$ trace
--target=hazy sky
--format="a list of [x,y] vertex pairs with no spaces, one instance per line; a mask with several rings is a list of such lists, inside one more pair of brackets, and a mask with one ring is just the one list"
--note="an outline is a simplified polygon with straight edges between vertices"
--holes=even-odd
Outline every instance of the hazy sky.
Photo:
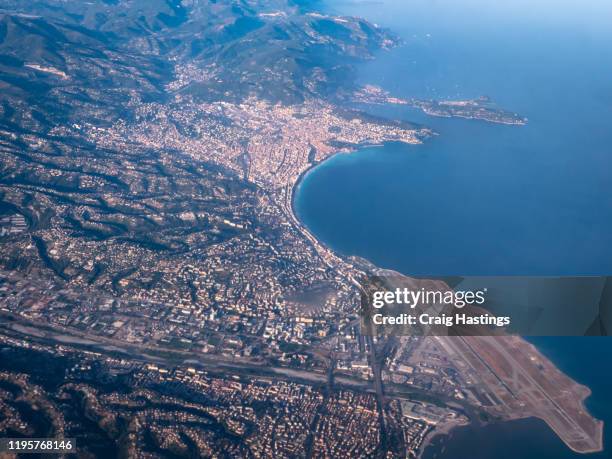
[[[404,22],[414,24],[435,20],[439,22],[448,23],[450,27],[455,23],[484,25],[489,22],[492,27],[510,24],[517,26],[524,25],[532,27],[566,27],[600,35],[607,35],[612,29],[612,0],[385,0],[375,1],[329,0],[329,3],[339,11],[350,14],[352,10],[364,11],[364,4],[368,12],[368,17],[375,22],[388,23],[390,19],[393,23]],[[393,10],[393,18],[385,17],[385,5],[389,5],[388,10]],[[398,17],[397,11],[402,11],[403,17]]]

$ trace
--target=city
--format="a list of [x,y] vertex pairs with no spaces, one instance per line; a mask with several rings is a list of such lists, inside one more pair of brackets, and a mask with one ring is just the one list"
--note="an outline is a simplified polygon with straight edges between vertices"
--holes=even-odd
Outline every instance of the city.
[[[541,418],[573,452],[585,453],[603,450],[603,424],[583,407],[590,390],[564,374],[532,345],[518,337],[372,336],[361,326],[360,309],[364,279],[386,273],[363,258],[338,254],[312,234],[294,213],[294,195],[306,173],[333,156],[383,144],[421,145],[438,134],[433,128],[368,113],[364,105],[412,105],[433,116],[470,118],[498,124],[525,125],[525,117],[493,106],[488,99],[445,101],[398,99],[374,85],[358,86],[351,79],[352,65],[400,42],[389,32],[362,19],[321,14],[291,1],[205,2],[144,1],[94,2],[86,6],[51,0],[27,7],[11,0],[0,7],[0,417],[0,435],[18,438],[75,438],[83,457],[420,457],[431,440],[467,424]],[[402,276],[402,282],[416,288],[429,281]]]

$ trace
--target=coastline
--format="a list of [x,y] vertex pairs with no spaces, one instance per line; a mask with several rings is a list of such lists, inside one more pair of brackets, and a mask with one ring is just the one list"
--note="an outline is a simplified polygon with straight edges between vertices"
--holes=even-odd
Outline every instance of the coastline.
[[[311,242],[317,252],[321,255],[321,252],[332,254],[341,259],[343,259],[323,242],[316,238],[299,218],[295,207],[296,195],[300,185],[306,176],[318,166],[340,153],[333,153],[322,160],[312,163],[298,175],[296,179],[285,186],[283,207],[287,216],[299,232]],[[327,260],[322,256],[328,266]]]
[[[375,147],[384,147],[384,144],[363,145],[349,151],[338,151],[329,155],[321,160],[311,163],[305,170],[301,172],[293,182],[289,184],[286,193],[285,199],[289,199],[289,206],[285,201],[286,209],[290,214],[289,216],[301,233],[311,241],[317,250],[321,249],[335,256],[338,260],[349,264],[352,269],[356,267],[346,259],[347,257],[336,252],[326,244],[315,237],[303,222],[298,217],[296,206],[296,197],[300,187],[307,175],[314,171],[318,167],[340,154],[355,154],[360,148]],[[422,458],[427,448],[431,445],[433,440],[441,436],[449,437],[454,429],[468,425],[476,421],[469,418],[467,422],[451,421],[441,425],[432,426],[425,435],[421,444],[418,448],[418,459]],[[380,268],[374,265],[370,260],[359,258],[373,270],[390,271],[384,268]],[[356,279],[351,278],[352,282],[357,284]],[[396,274],[404,276],[400,272]]]
[[[299,219],[296,207],[296,198],[304,179],[317,167],[338,154],[350,154],[362,148],[368,147],[373,145],[356,146],[352,151],[347,152],[341,151],[334,152],[320,161],[308,165],[293,182],[290,187],[290,192],[287,197],[290,201],[289,209],[292,221],[295,221],[299,228],[319,245],[335,255],[339,260],[346,261],[351,258],[336,253],[329,245],[317,239],[306,225]],[[484,424],[477,419],[470,418],[467,424],[455,424],[435,426],[427,432],[419,449],[419,458],[423,455],[428,446],[430,446],[433,440],[442,436],[450,436],[455,428],[473,424],[477,426]],[[585,402],[591,394],[591,389],[581,384],[567,373],[561,371],[555,362],[536,348],[537,352],[564,376],[571,380],[574,385],[573,393],[582,410],[589,416],[594,417],[587,408]],[[548,430],[571,451],[583,453],[588,451],[576,449],[572,444],[566,442],[562,432],[558,432],[555,428],[544,419],[533,414],[529,414],[525,416],[517,416],[498,420],[500,424],[505,424],[517,420],[534,418],[544,422]],[[521,126],[527,123],[526,117],[523,122],[507,122],[500,120],[494,120],[456,114],[452,116],[446,116],[422,110],[425,115],[440,118],[457,118],[469,120],[476,120],[510,126]],[[596,441],[601,446],[599,450],[594,449],[587,452],[603,451],[603,428],[600,428]],[[374,269],[380,269],[368,260],[364,261]],[[582,388],[588,389],[588,393],[584,393]],[[581,387],[576,391],[575,386]],[[604,421],[599,421],[602,426]]]
[[[585,449],[584,445],[577,446],[567,439],[563,431],[559,430],[548,414],[542,413],[541,417],[537,411],[511,415],[498,419],[498,423],[504,423],[533,418],[544,422],[551,433],[569,449],[577,453],[596,452],[603,451],[603,421],[595,418],[590,413],[585,402],[592,392],[590,388],[578,382],[568,375],[560,370],[556,364],[532,344],[528,342],[527,346],[532,348],[556,372],[568,380],[576,401],[580,409],[589,417],[593,418],[599,428],[594,442],[599,446],[593,446]],[[287,208],[291,213],[291,218],[300,230],[317,248],[325,253],[324,259],[329,260],[331,255],[338,263],[350,265],[351,271],[362,271],[366,265],[368,269],[386,271],[364,258],[364,267],[350,261],[354,258],[337,253],[329,246],[316,238],[298,217],[296,206],[297,193],[304,180],[309,173],[313,172],[316,167],[321,165],[338,154],[353,154],[361,148],[366,148],[375,145],[361,145],[349,151],[340,151],[330,154],[320,161],[314,162],[297,176],[296,180],[288,186],[286,198],[290,201]],[[467,422],[450,422],[432,427],[423,438],[423,442],[419,447],[419,457],[423,457],[427,448],[432,445],[433,440],[442,436],[450,436],[456,428],[471,425],[475,426],[493,424],[489,422],[483,423],[477,419],[470,418]],[[337,263],[327,265],[336,268],[340,268]],[[356,278],[352,276],[350,280],[358,285]],[[359,256],[354,259],[361,259]]]
[[447,422],[440,425],[436,425],[431,428],[424,437],[422,442],[419,448],[418,458],[422,459],[428,447],[433,446],[432,443],[434,439],[441,437],[445,437],[450,438],[452,431],[458,428],[467,426],[475,422],[470,420],[468,422],[452,421]]
[[[383,148],[387,143],[398,142],[397,140],[391,140],[380,143],[364,143],[356,145],[349,149],[343,150],[337,150],[321,159],[309,163],[307,167],[296,176],[284,187],[282,199],[282,204],[286,214],[289,219],[295,226],[313,245],[323,258],[328,266],[333,267],[328,263],[327,256],[340,264],[346,264],[355,269],[354,264],[348,259],[356,256],[343,255],[337,252],[326,243],[318,239],[300,219],[296,207],[296,199],[299,189],[306,177],[318,167],[323,165],[327,162],[339,155],[349,155],[354,154],[364,148]],[[416,140],[414,143],[398,141],[407,145],[418,145],[423,144],[428,137],[415,136]],[[363,259],[366,263],[374,269],[381,269],[368,260]]]

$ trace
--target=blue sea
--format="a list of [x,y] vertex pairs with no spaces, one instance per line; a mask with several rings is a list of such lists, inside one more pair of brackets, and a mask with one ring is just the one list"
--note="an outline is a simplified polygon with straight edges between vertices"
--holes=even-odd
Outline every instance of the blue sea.
[[[340,253],[365,257],[377,265],[413,275],[612,275],[612,2],[601,0],[568,1],[412,0],[386,0],[374,2],[325,2],[330,12],[364,17],[398,34],[405,44],[392,50],[381,52],[358,69],[359,82],[379,85],[399,97],[462,99],[489,96],[501,107],[528,117],[527,126],[504,126],[473,120],[433,118],[407,107],[369,107],[372,113],[416,122],[433,128],[439,135],[416,147],[392,143],[346,155],[337,155],[309,172],[298,187],[295,204],[298,216],[317,237]],[[581,457],[568,450],[544,424],[530,420],[484,427],[470,427],[456,431],[444,445],[438,444],[428,450],[427,457],[519,457]],[[533,341],[563,370],[593,390],[587,406],[598,417],[612,423],[612,394],[608,386],[612,376],[612,338],[538,338]],[[475,436],[479,437],[482,448],[474,450]],[[591,457],[612,457],[612,451]],[[610,430],[607,424],[605,439],[609,444]]]

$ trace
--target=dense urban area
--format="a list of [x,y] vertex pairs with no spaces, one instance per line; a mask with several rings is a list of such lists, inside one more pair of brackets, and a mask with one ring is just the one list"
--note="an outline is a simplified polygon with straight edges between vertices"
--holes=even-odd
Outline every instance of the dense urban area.
[[425,127],[371,116],[359,108],[365,104],[409,103],[437,116],[455,116],[522,125],[524,118],[495,108],[486,100],[446,102],[399,100],[375,87],[355,88],[351,78],[353,64],[399,42],[391,33],[360,19],[324,15],[313,11],[307,2],[246,0],[239,2],[117,0],[77,4],[56,0],[31,3],[0,1],[0,435],[10,437],[75,438],[83,457],[418,457],[434,435],[471,422],[538,417],[546,421],[568,446],[578,452],[600,451],[602,426],[582,406],[590,391],[565,376],[531,345],[516,337],[371,337],[361,333],[359,313],[361,282],[379,270],[364,260],[339,256],[314,238],[295,217],[292,206],[294,190],[307,170],[334,154],[347,154],[361,146],[395,142],[417,145],[436,133]]

